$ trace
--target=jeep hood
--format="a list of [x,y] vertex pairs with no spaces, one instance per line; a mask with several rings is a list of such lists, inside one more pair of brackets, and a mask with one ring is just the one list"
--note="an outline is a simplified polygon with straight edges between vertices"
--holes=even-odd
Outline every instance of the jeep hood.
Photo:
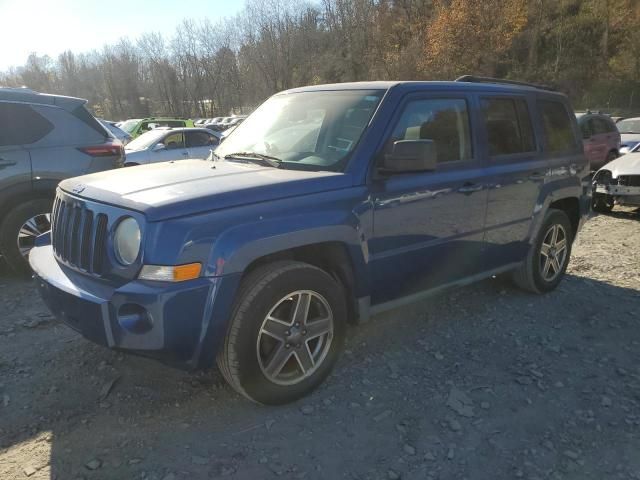
[[610,170],[614,179],[621,175],[640,175],[640,153],[631,153],[620,157],[606,164],[601,170]]
[[74,178],[62,181],[59,188],[73,195],[95,201],[138,211],[146,215],[148,221],[155,221],[248,204],[346,188],[352,185],[351,176],[343,173],[288,170],[236,162],[197,160],[183,160],[118,169]]

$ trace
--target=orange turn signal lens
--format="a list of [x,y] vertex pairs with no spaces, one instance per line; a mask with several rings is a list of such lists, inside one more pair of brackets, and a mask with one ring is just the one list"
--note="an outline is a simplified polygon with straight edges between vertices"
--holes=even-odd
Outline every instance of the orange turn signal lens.
[[177,282],[189,280],[197,278],[200,276],[201,268],[201,263],[193,263],[191,264],[175,266],[173,270],[173,279]]
[[202,267],[200,263],[193,263],[183,265],[171,266],[144,265],[139,275],[140,280],[146,280],[168,282],[180,282],[194,279],[199,277],[201,272]]

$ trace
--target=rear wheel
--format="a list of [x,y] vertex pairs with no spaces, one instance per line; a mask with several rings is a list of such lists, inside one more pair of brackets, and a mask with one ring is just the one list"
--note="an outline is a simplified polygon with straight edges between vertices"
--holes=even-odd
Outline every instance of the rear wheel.
[[551,209],[547,212],[542,226],[535,241],[531,246],[526,259],[520,268],[514,272],[513,277],[514,281],[519,287],[534,293],[544,293],[554,290],[562,280],[569,262],[574,234],[567,214],[561,210]]
[[288,403],[306,395],[322,383],[333,367],[343,346],[346,329],[346,309],[344,296],[338,283],[324,271],[304,263],[287,261],[270,264],[256,269],[242,282],[225,342],[218,356],[218,365],[225,378],[234,389],[246,397],[258,403],[274,405]]
[[29,273],[28,256],[35,243],[37,237],[51,229],[50,216],[52,201],[43,198],[27,201],[13,208],[5,217],[0,227],[0,251],[9,265],[14,270],[19,273]]

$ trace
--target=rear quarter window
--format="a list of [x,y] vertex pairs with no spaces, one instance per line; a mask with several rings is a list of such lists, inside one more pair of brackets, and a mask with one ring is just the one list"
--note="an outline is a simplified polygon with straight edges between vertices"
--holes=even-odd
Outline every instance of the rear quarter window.
[[547,150],[551,153],[556,153],[567,152],[575,150],[578,144],[569,115],[563,103],[557,101],[547,100],[539,100],[538,106],[542,119],[543,127],[547,146]]
[[17,145],[30,145],[42,139],[54,129],[54,125],[46,118],[37,112],[29,104],[9,103],[0,103],[0,146]]

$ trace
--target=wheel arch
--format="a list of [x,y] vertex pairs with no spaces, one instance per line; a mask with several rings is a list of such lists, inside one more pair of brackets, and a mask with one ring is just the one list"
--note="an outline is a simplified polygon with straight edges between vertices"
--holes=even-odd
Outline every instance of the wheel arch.
[[568,217],[571,223],[573,236],[575,237],[578,231],[580,223],[580,203],[578,198],[574,197],[567,197],[553,201],[549,206],[550,209],[556,209],[564,212]]
[[244,278],[257,268],[266,264],[283,260],[292,260],[310,264],[319,268],[328,273],[344,288],[350,322],[355,322],[358,317],[358,287],[356,277],[358,267],[346,243],[339,241],[327,241],[316,243],[308,244],[273,252],[255,259],[248,264],[241,277]]

